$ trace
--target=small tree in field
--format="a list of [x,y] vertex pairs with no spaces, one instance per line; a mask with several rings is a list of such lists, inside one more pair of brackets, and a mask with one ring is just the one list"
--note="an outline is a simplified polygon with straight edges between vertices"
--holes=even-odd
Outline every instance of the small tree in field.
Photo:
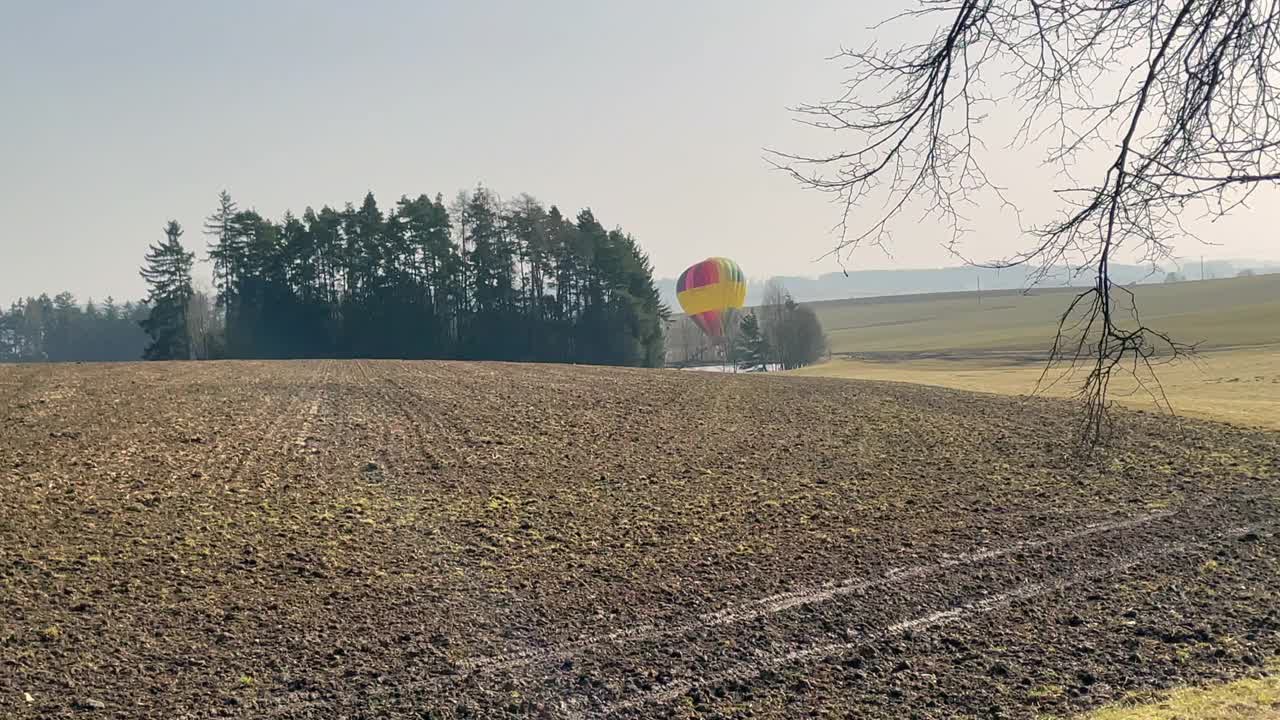
[[784,306],[783,324],[779,332],[784,344],[782,362],[785,369],[794,369],[817,363],[823,358],[827,351],[827,341],[820,322],[815,312],[809,307],[797,304],[794,300],[788,297]]
[[763,322],[761,329],[771,361],[781,365],[785,371],[813,364],[821,360],[827,352],[826,337],[816,313],[811,308],[798,304],[779,282],[771,281],[763,304],[759,309]]
[[151,308],[149,315],[139,323],[152,339],[144,351],[144,360],[185,360],[191,357],[190,333],[188,326],[188,311],[193,293],[191,271],[194,255],[183,248],[180,241],[183,230],[177,221],[171,220],[165,228],[165,239],[161,244],[151,246],[144,258],[146,265],[139,271],[150,287],[148,302]]

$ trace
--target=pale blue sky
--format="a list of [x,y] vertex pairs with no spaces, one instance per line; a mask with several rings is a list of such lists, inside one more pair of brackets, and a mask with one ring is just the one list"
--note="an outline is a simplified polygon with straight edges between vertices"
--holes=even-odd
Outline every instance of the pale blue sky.
[[[633,232],[650,252],[660,275],[672,275],[708,254],[733,255],[749,275],[812,274],[839,269],[834,260],[813,261],[831,245],[835,209],[765,166],[762,147],[811,147],[818,138],[796,126],[785,107],[834,93],[842,73],[823,59],[844,44],[862,46],[874,39],[868,28],[894,4],[833,0],[799,2],[728,0],[429,2],[418,0],[351,2],[37,2],[0,0],[0,300],[66,287],[81,297],[137,297],[145,291],[136,271],[142,254],[170,217],[185,224],[187,247],[204,251],[199,225],[224,187],[242,204],[278,218],[285,210],[355,201],[372,189],[386,208],[402,194],[453,193],[481,181],[507,197],[524,191],[572,212],[589,205],[604,222]],[[955,264],[939,246],[943,233],[920,227],[919,237],[899,237],[892,259],[872,250],[854,257],[860,267],[916,267]],[[1014,247],[1006,227],[993,219],[990,233],[975,234],[974,254],[996,256]],[[1273,243],[1247,239],[1210,256],[1262,256]]]

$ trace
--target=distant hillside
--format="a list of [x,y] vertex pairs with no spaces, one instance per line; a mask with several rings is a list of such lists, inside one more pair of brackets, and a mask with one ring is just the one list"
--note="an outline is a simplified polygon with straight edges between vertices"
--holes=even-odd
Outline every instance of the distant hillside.
[[[1052,343],[1057,321],[1078,288],[1054,287],[1026,291],[1011,289],[892,295],[809,302],[826,334],[832,354],[866,360],[947,359],[987,358],[1004,362],[1041,362]],[[1184,343],[1197,344],[1205,351],[1249,347],[1280,347],[1280,274],[1260,274],[1255,277],[1164,283],[1145,283],[1134,291],[1144,322]],[[669,362],[687,356],[691,342],[696,350],[701,334],[675,324],[667,337]],[[1119,303],[1125,313],[1133,306],[1122,298]]]
[[[815,302],[811,305],[824,326],[832,352],[872,358],[934,355],[938,357],[1007,354],[1039,359],[1052,343],[1057,320],[1071,297],[1069,288],[1048,288],[1027,294],[1006,290],[981,293],[945,293]],[[1200,343],[1203,349],[1280,344],[1280,273],[1254,277],[1143,285],[1135,294],[1145,322],[1186,343]]]
[[[817,277],[777,276],[798,301],[816,301],[892,295],[971,291],[975,290],[1022,289],[1029,285],[1027,268],[1014,268],[997,271],[970,267],[952,267],[933,269],[872,270],[827,273]],[[1167,272],[1176,271],[1189,280],[1200,280],[1201,268],[1199,261],[1187,259],[1179,263],[1179,268],[1154,269],[1150,266],[1112,265],[1112,278],[1122,284],[1163,282]],[[1206,261],[1203,270],[1205,279],[1230,278],[1247,269],[1259,272],[1280,272],[1280,263],[1242,259]],[[679,312],[674,277],[657,281],[664,300],[675,311]],[[747,301],[749,305],[760,304],[767,279],[750,279]],[[1042,287],[1088,284],[1088,279],[1071,281],[1064,270],[1043,283]],[[750,277],[750,268],[744,268]]]

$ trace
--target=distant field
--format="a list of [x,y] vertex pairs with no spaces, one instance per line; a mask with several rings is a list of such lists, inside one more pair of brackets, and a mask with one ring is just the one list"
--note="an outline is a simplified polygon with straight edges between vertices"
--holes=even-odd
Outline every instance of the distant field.
[[[1070,290],[1052,290],[1028,296],[1007,292],[983,294],[961,293],[837,301],[813,304],[828,334],[834,360],[797,372],[806,375],[897,381],[1014,395],[1031,394],[1041,374],[1044,354],[1052,341],[1056,320],[1071,299]],[[1280,274],[1250,278],[1144,286],[1134,289],[1144,321],[1182,341],[1202,343],[1198,360],[1160,368],[1158,376],[1176,413],[1280,430]],[[1113,398],[1132,407],[1157,410],[1152,396],[1121,380]],[[1061,396],[1076,392],[1082,377],[1061,377],[1046,394]]]
[[[1056,321],[1069,303],[1073,289],[1048,289],[1027,296],[1015,291],[934,294],[857,299],[811,303],[827,332],[833,353],[915,352],[981,354],[1019,353],[1044,354],[1054,335]],[[1133,287],[1144,322],[1187,342],[1202,342],[1204,348],[1215,348],[1280,344],[1280,274],[1244,278],[1139,286]]]
[[[1208,351],[1195,362],[1187,362],[1158,368],[1158,377],[1175,412],[1179,414],[1280,430],[1280,347],[1255,349]],[[873,361],[836,358],[829,362],[795,371],[802,375],[905,382],[1011,395],[1027,395],[1034,391],[1043,369],[1042,365],[977,358],[947,360],[907,359],[896,361]],[[1155,411],[1160,410],[1151,396],[1140,389],[1127,377],[1120,377],[1113,387],[1115,400],[1133,408]],[[1079,390],[1083,374],[1051,376],[1059,381],[1043,391],[1048,396],[1068,396]]]

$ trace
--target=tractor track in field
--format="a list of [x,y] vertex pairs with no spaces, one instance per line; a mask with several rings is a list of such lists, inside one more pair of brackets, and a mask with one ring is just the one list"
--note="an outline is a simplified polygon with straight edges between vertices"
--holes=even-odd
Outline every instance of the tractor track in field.
[[998,548],[962,553],[931,564],[891,569],[879,577],[869,578],[856,577],[830,581],[765,597],[732,604],[725,608],[698,616],[688,622],[662,627],[637,625],[580,638],[554,647],[521,651],[463,662],[462,667],[469,672],[493,672],[566,658],[582,650],[602,644],[646,640],[683,635],[691,631],[747,622],[799,607],[827,602],[845,595],[859,594],[910,580],[927,578],[954,568],[1000,558],[1014,553],[1149,523],[1172,514],[1163,512],[1116,521],[1096,524],[1046,539],[1015,541]]
[[[1218,532],[1209,540],[1194,543],[1186,542],[1152,548],[1067,575],[1022,583],[984,597],[961,602],[898,621],[879,629],[860,633],[850,641],[810,644],[783,652],[763,652],[730,668],[639,693],[634,696],[594,710],[589,714],[606,717],[651,705],[661,705],[687,695],[696,688],[739,683],[757,677],[772,668],[817,661],[825,661],[855,652],[874,643],[925,631],[1004,609],[1019,601],[1030,601],[1075,587],[1089,587],[1102,579],[1115,576],[1159,558],[1194,548],[1203,548],[1226,539],[1233,539],[1261,529],[1274,529],[1274,523],[1255,523]],[[576,717],[586,717],[588,713],[580,710]]]
[[1257,672],[1280,650],[1280,435],[1128,414],[1115,447],[1087,462],[1069,452],[1070,408],[921,387],[774,377],[703,377],[689,373],[458,362],[304,361],[19,368],[0,373],[0,471],[11,491],[0,497],[0,635],[0,717],[545,718],[644,717],[1031,717],[1072,714],[1127,694]]
[[[1089,588],[1095,581],[1190,549],[1203,548],[1275,525],[1264,521],[1212,532],[1207,539],[1195,542],[1177,541],[1197,526],[1194,511],[1157,513],[1091,525],[1053,537],[1013,542],[1003,546],[961,554],[933,564],[893,570],[873,580],[846,580],[739,603],[681,624],[659,627],[643,623],[643,613],[630,625],[538,650],[461,661],[457,675],[420,680],[401,679],[361,694],[350,707],[414,707],[460,687],[474,686],[479,678],[514,672],[534,681],[530,686],[556,688],[543,702],[562,717],[603,717],[668,703],[702,687],[740,683],[775,667],[827,660],[881,641],[1004,609],[1014,601],[1029,601],[1074,587]],[[1186,516],[1187,523],[1145,537],[1142,549],[1115,557],[1104,551],[1069,574],[1040,571],[1024,556],[1004,582],[1008,588],[974,598],[965,590],[944,591],[913,608],[907,618],[886,616],[881,627],[860,627],[853,639],[814,643],[807,638],[823,615],[806,612],[799,616],[793,638],[779,650],[753,649],[728,661],[728,668],[716,669],[704,664],[684,675],[603,702],[571,683],[561,684],[565,671],[588,650],[599,656],[593,668],[618,667],[617,659],[635,654],[638,658],[632,665],[643,667],[667,649],[695,646],[698,633],[712,638],[705,647],[717,648],[716,638],[734,638],[733,625],[755,621],[768,624],[774,615],[837,601],[845,596],[857,602],[836,611],[846,622],[857,623],[867,616],[867,605],[903,605],[901,597],[927,593],[931,585],[947,586],[950,571],[971,572],[971,566],[1053,546],[1092,541],[1096,535],[1125,532],[1177,516]],[[272,717],[293,716],[304,710],[333,705],[333,700],[307,703],[286,703],[272,710]],[[1249,514],[1265,517],[1269,512],[1255,508]],[[912,585],[895,592],[891,586]],[[930,604],[945,600],[941,608]]]

